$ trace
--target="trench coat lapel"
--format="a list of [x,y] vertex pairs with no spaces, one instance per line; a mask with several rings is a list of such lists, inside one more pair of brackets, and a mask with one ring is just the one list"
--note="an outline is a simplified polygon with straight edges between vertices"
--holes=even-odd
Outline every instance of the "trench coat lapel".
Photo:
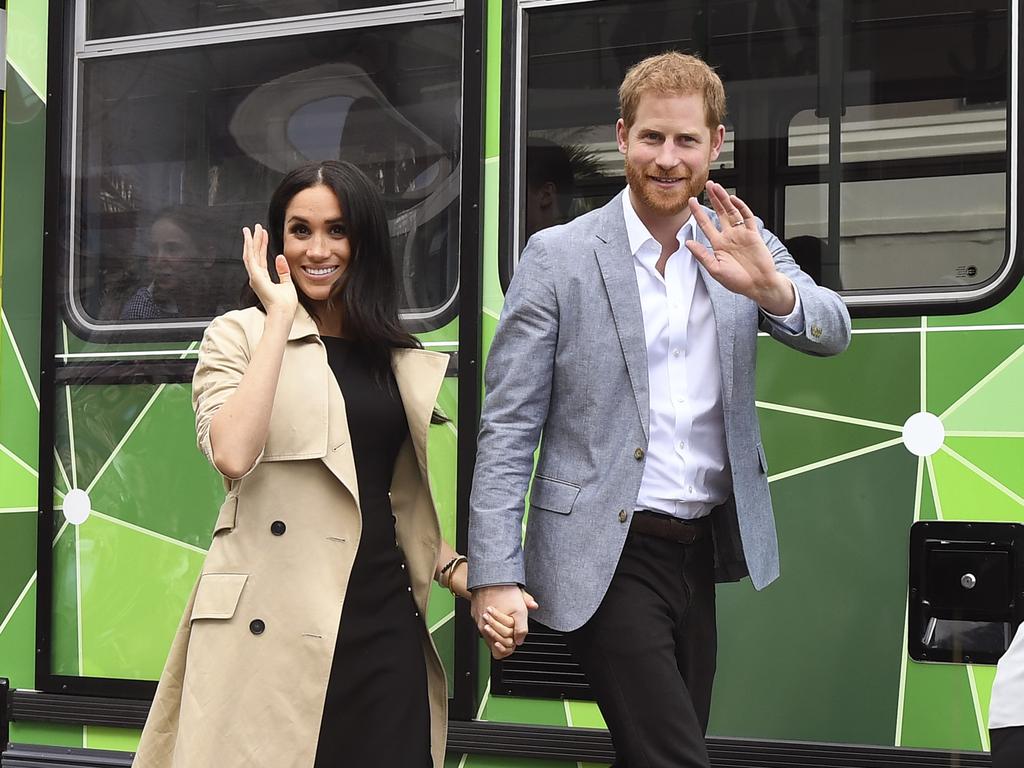
[[326,451],[323,456],[324,464],[351,494],[358,509],[360,504],[357,478],[348,425],[346,405],[338,383],[329,366],[326,350],[321,340],[315,322],[303,306],[298,304],[288,338],[289,342],[296,343],[317,344],[322,362],[319,375],[323,376],[327,397],[327,434]]
[[638,285],[621,206],[621,195],[604,207],[596,236],[595,253],[609,301],[620,346],[645,435],[649,438],[649,418],[650,414],[648,370],[645,333]]
[[421,474],[427,482],[427,445],[430,422],[436,400],[447,369],[448,358],[445,354],[416,349],[397,349],[392,354],[392,366],[406,413],[408,425]]

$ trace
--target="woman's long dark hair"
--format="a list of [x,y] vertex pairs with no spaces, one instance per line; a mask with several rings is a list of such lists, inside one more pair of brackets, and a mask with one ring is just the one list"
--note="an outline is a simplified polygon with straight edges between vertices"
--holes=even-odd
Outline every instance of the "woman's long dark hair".
[[[340,310],[343,331],[370,361],[376,374],[383,378],[390,370],[390,352],[396,348],[422,348],[420,341],[402,327],[399,319],[397,285],[387,220],[383,199],[378,189],[354,164],[341,161],[325,161],[299,166],[284,177],[273,194],[268,207],[269,267],[277,254],[283,253],[285,215],[289,203],[302,190],[321,185],[333,191],[339,202],[345,222],[351,255],[348,266],[332,288],[327,302]],[[249,285],[243,291],[243,305],[263,307]],[[299,302],[316,319],[317,315],[312,301],[296,286]],[[276,280],[276,270],[270,269],[272,279]]]

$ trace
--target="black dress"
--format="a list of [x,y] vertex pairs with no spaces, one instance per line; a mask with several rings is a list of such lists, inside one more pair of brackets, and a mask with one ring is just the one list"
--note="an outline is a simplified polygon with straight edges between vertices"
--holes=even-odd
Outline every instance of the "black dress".
[[338,768],[350,766],[386,766],[390,768],[425,768],[431,765],[430,724],[426,669],[422,643],[423,623],[414,602],[402,552],[397,543],[389,493],[396,457],[408,434],[408,424],[394,377],[389,370],[387,382],[377,382],[368,362],[352,341],[324,336],[328,360],[344,396],[358,482],[362,520],[361,536],[345,599],[327,692],[314,768]]

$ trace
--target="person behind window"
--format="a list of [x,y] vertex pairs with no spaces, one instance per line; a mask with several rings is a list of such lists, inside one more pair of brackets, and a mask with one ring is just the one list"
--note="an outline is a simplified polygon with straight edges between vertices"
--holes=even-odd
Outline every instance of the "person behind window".
[[989,722],[992,762],[993,768],[1019,768],[1024,765],[1024,622],[1017,629],[1014,639],[998,663],[990,701]]
[[216,265],[218,253],[216,233],[218,228],[207,210],[189,206],[177,206],[164,209],[158,213],[148,231],[146,240],[147,258],[146,266],[150,279],[148,284],[137,289],[120,310],[120,320],[144,320],[211,317],[223,309],[217,299]]
[[575,182],[571,160],[568,152],[561,145],[539,138],[533,138],[528,141],[526,156],[526,172],[527,190],[525,212],[526,239],[539,230],[563,223],[568,219],[573,199]]
[[[425,349],[399,325],[394,269],[382,195],[352,164],[330,161],[300,167],[286,175],[270,200],[267,228],[244,229],[243,260],[249,276],[251,306],[215,318],[204,335],[192,386],[199,447],[225,480],[228,493],[216,523],[212,544],[168,657],[134,763],[137,768],[180,766],[387,766],[391,768],[442,768],[447,725],[445,676],[426,625],[426,606],[432,577],[465,598],[466,562],[442,540],[427,475],[427,437],[448,357]],[[505,632],[495,643],[510,645],[512,617],[496,617]]]

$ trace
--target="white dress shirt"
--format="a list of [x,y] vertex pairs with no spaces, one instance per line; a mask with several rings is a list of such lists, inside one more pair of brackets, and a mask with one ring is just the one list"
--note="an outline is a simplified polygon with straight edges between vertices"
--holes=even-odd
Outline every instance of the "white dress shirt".
[[1024,624],[1020,624],[1011,644],[998,663],[991,694],[989,714],[989,728],[994,729],[1024,726]]
[[[662,249],[634,211],[628,189],[622,197],[625,222],[639,289],[647,349],[650,411],[650,437],[636,509],[650,509],[682,518],[701,518],[727,499],[731,489],[731,477],[726,447],[722,398],[721,372],[716,325],[712,305],[696,260],[685,246],[686,239],[695,239],[696,223],[691,216],[677,234],[677,248],[667,260],[663,277],[656,268]],[[793,333],[803,333],[803,314],[798,290],[793,285],[797,303],[787,317],[767,315]]]

